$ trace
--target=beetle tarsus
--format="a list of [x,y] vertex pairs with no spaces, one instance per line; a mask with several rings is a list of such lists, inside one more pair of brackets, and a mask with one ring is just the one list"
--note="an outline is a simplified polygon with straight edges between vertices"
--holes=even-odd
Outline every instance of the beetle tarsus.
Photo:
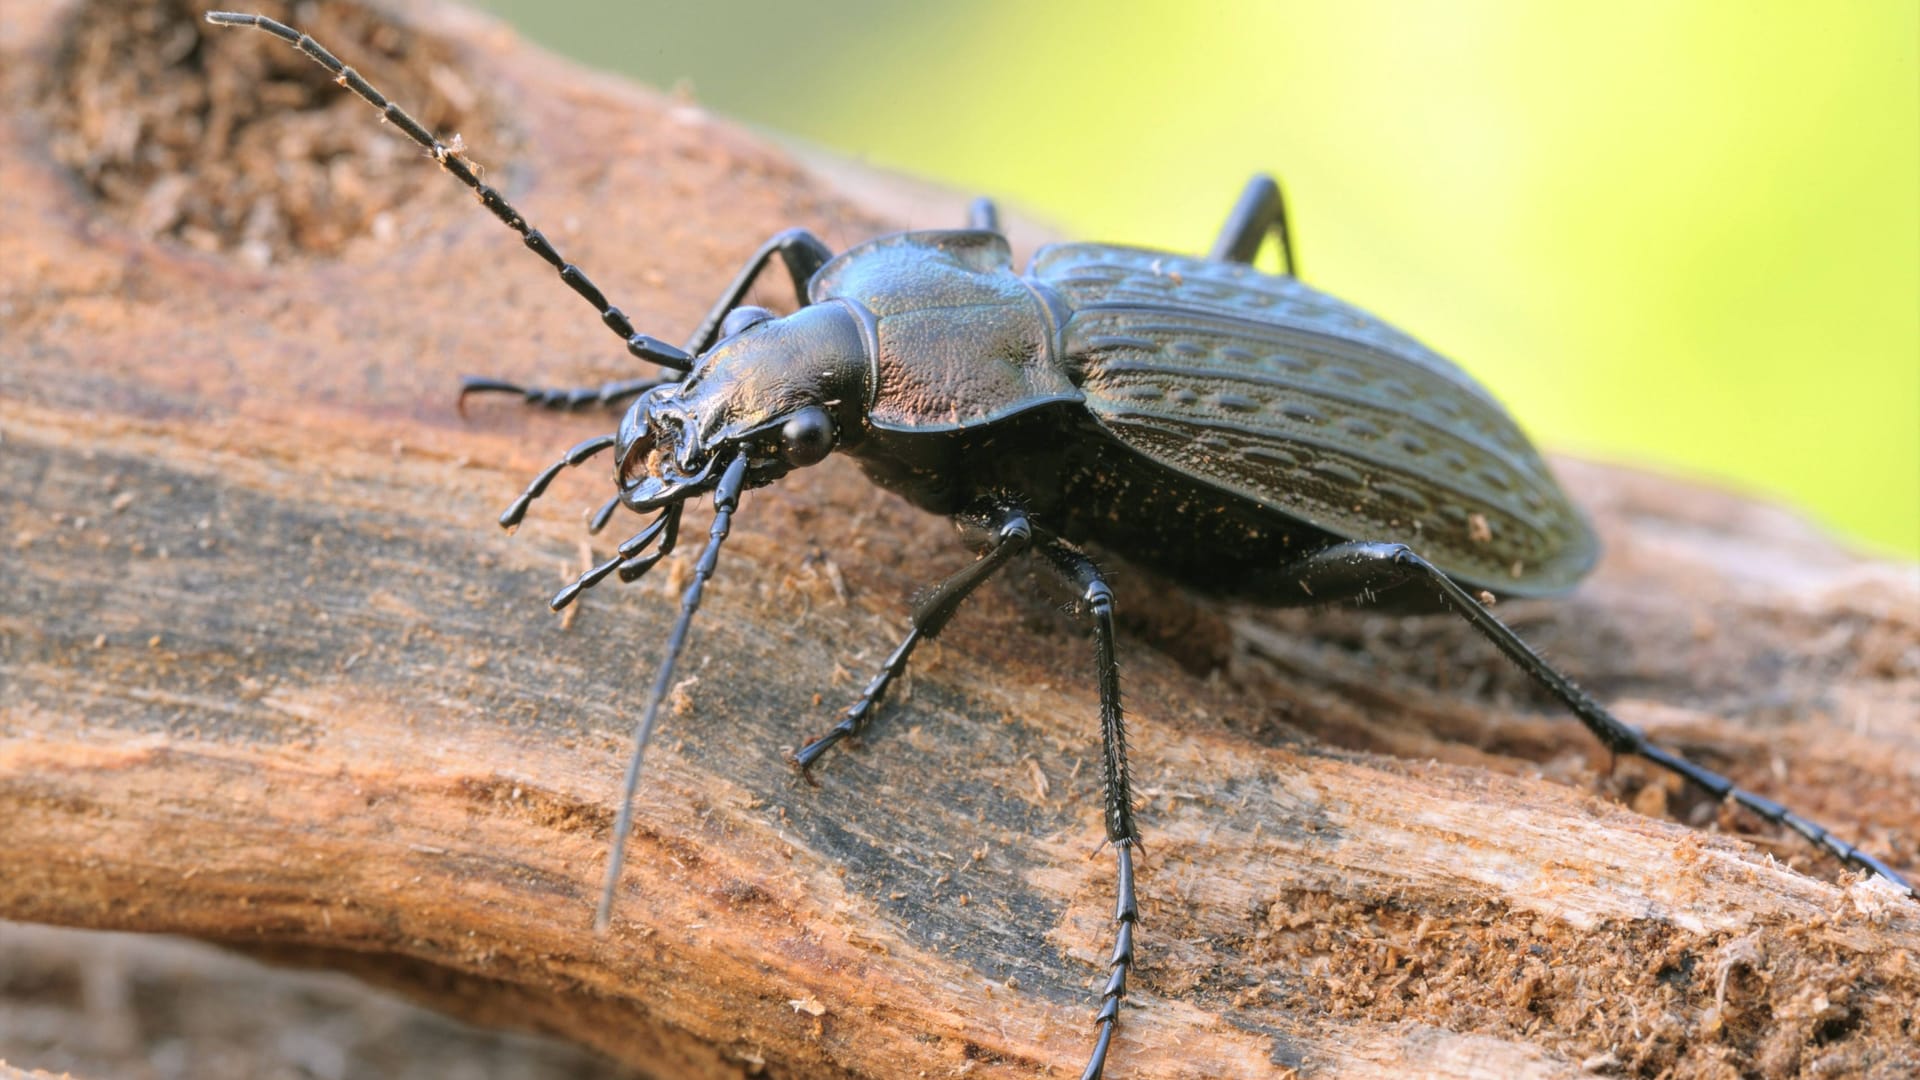
[[856,721],[854,714],[859,707],[857,703],[843,719],[825,734],[810,741],[795,751],[790,757],[791,762],[809,781],[813,781],[811,767],[826,751],[846,737],[858,731],[863,721]]
[[1099,1029],[1094,1048],[1081,1080],[1098,1080],[1102,1077],[1114,1034],[1117,1028],[1120,1004],[1127,992],[1126,984],[1134,959],[1133,929],[1138,920],[1138,906],[1134,888],[1133,850],[1137,845],[1129,840],[1117,840],[1114,844],[1117,862],[1116,937],[1109,963],[1109,978],[1103,989],[1100,1008],[1095,1016]]
[[671,380],[656,376],[609,382],[600,385],[565,388],[526,387],[507,381],[488,377],[464,376],[456,401],[456,410],[464,419],[466,398],[475,393],[497,393],[520,396],[525,404],[558,411],[574,411],[590,406],[623,407],[628,400]]
[[858,735],[870,723],[889,684],[904,668],[914,648],[924,635],[921,626],[915,625],[891,654],[856,702],[848,708],[839,722],[824,735],[809,742],[794,753],[792,762],[805,773],[830,748],[849,736]]

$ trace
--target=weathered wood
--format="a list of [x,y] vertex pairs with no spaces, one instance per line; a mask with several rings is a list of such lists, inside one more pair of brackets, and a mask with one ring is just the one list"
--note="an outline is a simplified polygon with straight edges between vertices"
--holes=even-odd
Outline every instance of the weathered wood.
[[[582,1047],[507,1027],[481,1030],[326,967],[267,966],[237,952],[171,935],[114,933],[0,921],[0,1080],[73,1078],[236,1080],[288,1076],[406,1080],[501,1076],[525,1080],[637,1080],[639,1075]],[[9,1071],[8,1062],[31,1063],[37,1073]]]
[[[551,417],[490,403],[461,421],[449,394],[462,371],[587,383],[629,371],[590,313],[459,191],[415,194],[387,220],[323,246],[288,230],[230,256],[144,237],[89,196],[50,152],[58,110],[18,107],[42,92],[70,6],[9,5],[0,20],[7,113],[0,143],[0,474],[9,493],[0,541],[0,918],[183,934],[356,971],[467,1015],[554,1030],[662,1076],[1071,1075],[1085,1055],[1110,930],[1111,860],[1093,855],[1100,834],[1090,650],[1075,622],[1012,587],[986,589],[923,656],[870,738],[800,783],[781,756],[849,700],[901,631],[906,596],[966,558],[948,532],[833,461],[747,498],[638,801],[639,830],[611,936],[588,930],[627,734],[685,571],[591,593],[576,619],[554,618],[540,602],[585,561],[578,515],[604,495],[600,470],[564,478],[516,538],[499,536],[490,519],[533,471],[608,419]],[[1144,824],[1142,959],[1115,1055],[1126,1077],[1313,1076],[1908,1075],[1917,1067],[1920,910],[1778,838],[1714,835],[1712,807],[1630,762],[1611,773],[1598,747],[1451,621],[1241,610],[1196,603],[1123,567],[1118,578]],[[1569,602],[1501,608],[1575,677],[1677,746],[1915,869],[1920,859],[1920,589],[1914,569],[1851,556],[1785,514],[1692,485],[1566,462],[1563,473],[1609,546],[1601,572]],[[690,107],[541,56],[488,22],[439,8],[411,16],[498,119],[468,133],[510,195],[652,333],[678,337],[759,239],[799,222],[842,242],[884,227],[774,150]],[[506,132],[512,162],[480,143],[479,130]]]

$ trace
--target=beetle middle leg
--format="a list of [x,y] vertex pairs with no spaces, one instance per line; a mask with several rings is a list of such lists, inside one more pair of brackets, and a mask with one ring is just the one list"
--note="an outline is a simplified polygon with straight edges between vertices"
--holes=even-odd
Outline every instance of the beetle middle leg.
[[1699,786],[1718,799],[1745,807],[1770,823],[1790,829],[1851,868],[1876,874],[1919,900],[1915,887],[1880,859],[1835,836],[1830,830],[1797,814],[1780,803],[1736,786],[1730,779],[1654,744],[1638,729],[1618,719],[1545,660],[1466,591],[1404,544],[1352,542],[1325,548],[1290,566],[1285,574],[1314,598],[1324,601],[1367,596],[1376,591],[1403,584],[1420,585],[1449,610],[1463,618],[1554,697],[1561,701],[1612,753],[1638,755]]
[[1212,260],[1248,264],[1252,263],[1269,231],[1275,236],[1281,252],[1285,275],[1297,277],[1297,267],[1283,193],[1277,182],[1269,175],[1257,174],[1249,181],[1231,212],[1209,255]]
[[993,505],[986,522],[989,533],[988,546],[978,559],[946,579],[915,603],[910,630],[837,725],[826,734],[805,744],[793,754],[793,761],[804,773],[830,747],[849,735],[856,735],[867,726],[888,686],[905,667],[915,647],[923,640],[937,636],[969,594],[1029,545],[1033,530],[1023,510],[1009,502]]
[[919,641],[938,635],[966,597],[1021,551],[1034,546],[1057,574],[1078,590],[1094,625],[1095,659],[1100,692],[1105,831],[1117,858],[1116,937],[1096,1019],[1100,1033],[1081,1080],[1099,1080],[1103,1073],[1134,958],[1133,929],[1139,918],[1132,855],[1140,839],[1134,817],[1117,660],[1112,590],[1091,559],[1078,549],[1034,527],[1020,508],[1010,503],[995,503],[988,518],[989,544],[977,560],[945,580],[916,604],[911,629],[842,720],[830,732],[798,749],[792,759],[804,772],[833,744],[864,729],[889,684],[902,671]]
[[1134,817],[1115,642],[1113,594],[1103,575],[1085,554],[1057,538],[1044,534],[1037,543],[1040,551],[1061,577],[1082,591],[1082,602],[1093,621],[1096,668],[1100,696],[1104,784],[1104,814],[1107,839],[1114,847],[1117,859],[1116,939],[1096,1021],[1100,1033],[1081,1080],[1098,1080],[1102,1075],[1133,961],[1133,928],[1139,918],[1131,853],[1141,843]]

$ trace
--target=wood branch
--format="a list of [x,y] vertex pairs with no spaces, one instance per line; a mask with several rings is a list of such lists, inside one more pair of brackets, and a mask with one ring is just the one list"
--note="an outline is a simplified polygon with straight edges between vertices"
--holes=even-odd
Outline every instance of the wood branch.
[[[746,498],[637,799],[638,831],[610,936],[589,929],[628,735],[685,579],[687,554],[638,587],[601,586],[567,619],[540,602],[614,540],[584,541],[580,517],[606,494],[598,469],[564,477],[512,539],[490,522],[533,472],[611,419],[540,415],[490,401],[458,417],[450,393],[466,371],[567,386],[631,374],[591,313],[451,182],[397,190],[404,203],[323,221],[328,203],[282,205],[245,170],[147,179],[129,196],[64,84],[88,52],[62,47],[75,6],[10,6],[0,25],[8,101],[0,183],[0,473],[9,492],[0,555],[0,918],[187,935],[386,982],[467,1017],[558,1032],[659,1077],[1077,1075],[1111,938],[1111,859],[1100,855],[1096,712],[1085,630],[1017,584],[985,589],[916,665],[868,738],[799,781],[783,753],[831,723],[899,636],[909,594],[967,559],[949,531],[834,460]],[[1617,764],[1460,624],[1340,612],[1275,613],[1195,601],[1122,564],[1117,583],[1145,829],[1139,966],[1114,1058],[1125,1077],[1911,1075],[1920,985],[1920,908],[1630,761]],[[1570,601],[1498,608],[1569,673],[1669,743],[1912,870],[1920,869],[1920,584],[1914,568],[1852,556],[1787,514],[1692,484],[1564,461],[1562,475],[1604,534],[1606,562]],[[440,7],[413,13],[393,77],[447,93],[493,179],[651,334],[679,337],[762,238],[799,223],[843,241],[892,227],[777,151],[689,105],[543,57],[488,21]],[[286,116],[282,130],[312,142],[342,124],[387,141],[395,166],[438,177],[357,101],[339,114]],[[209,132],[252,107],[240,79],[193,73]],[[321,159],[383,191],[377,152],[321,150]],[[182,65],[288,50],[256,34]],[[367,40],[323,40],[382,83]],[[235,153],[285,153],[268,137]]]

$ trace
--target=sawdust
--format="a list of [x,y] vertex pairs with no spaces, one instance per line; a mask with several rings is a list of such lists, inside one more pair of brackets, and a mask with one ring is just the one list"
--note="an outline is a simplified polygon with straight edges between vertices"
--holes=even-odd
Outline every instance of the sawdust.
[[[460,190],[422,162],[423,153],[307,57],[276,38],[251,30],[218,28],[203,22],[204,0],[167,0],[143,5],[94,0],[76,9],[37,103],[47,119],[50,152],[99,198],[103,214],[146,239],[168,239],[208,253],[235,253],[256,266],[301,255],[332,256],[358,238],[394,239],[408,206],[421,199],[457,200]],[[481,85],[461,73],[454,47],[354,2],[318,4],[261,3],[249,7],[308,32],[444,140],[462,131],[484,136],[489,150],[505,158],[507,147]]]
[[[1920,1067],[1920,1035],[1911,1005],[1920,998],[1920,972],[1901,949],[1874,956],[1847,946],[1829,919],[1767,920],[1742,933],[1702,939],[1648,921],[1575,932],[1563,923],[1492,903],[1468,904],[1436,898],[1368,903],[1301,891],[1281,896],[1251,939],[1216,946],[1257,971],[1294,973],[1263,988],[1270,1003],[1301,1019],[1403,1021],[1534,1042],[1593,1065],[1597,1075],[1698,1080],[1752,1076],[1903,1076]],[[1888,1047],[1910,1046],[1904,1057]]]

